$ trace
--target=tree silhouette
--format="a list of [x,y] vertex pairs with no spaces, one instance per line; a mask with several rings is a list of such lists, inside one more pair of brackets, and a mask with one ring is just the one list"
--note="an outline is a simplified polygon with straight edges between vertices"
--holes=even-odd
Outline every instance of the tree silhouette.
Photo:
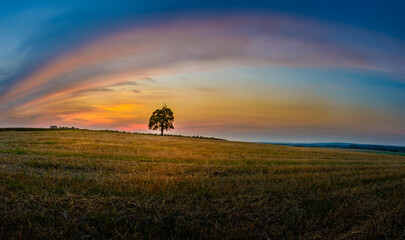
[[161,109],[157,109],[153,112],[151,118],[150,116],[148,127],[153,130],[160,130],[162,136],[164,130],[169,131],[170,129],[174,129],[173,124],[174,118],[172,110],[166,106],[166,104],[165,103]]

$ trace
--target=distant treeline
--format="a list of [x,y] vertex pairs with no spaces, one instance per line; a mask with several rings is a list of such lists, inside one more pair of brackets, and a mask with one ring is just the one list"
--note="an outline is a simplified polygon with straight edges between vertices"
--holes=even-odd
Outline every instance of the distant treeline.
[[51,127],[50,125],[50,129],[65,129],[63,130],[70,129],[74,129],[78,130],[81,128],[72,127],[74,126],[70,127],[60,126],[52,125]]
[[[51,128],[26,128],[22,127],[18,128],[0,128],[0,131],[43,131],[64,130],[74,130],[95,131],[110,132],[129,133],[133,134],[152,135],[159,135],[161,134],[151,133],[143,133],[139,132],[121,131],[117,130],[101,129],[89,129],[83,128],[73,127],[59,126],[53,125],[49,127]],[[221,140],[226,141],[226,139],[217,138],[211,137],[206,137],[197,135],[189,136],[183,135],[165,134],[165,136],[181,137],[190,138],[210,139],[211,140]]]
[[0,128],[0,131],[48,131],[53,129],[47,128]]
[[313,147],[334,148],[355,149],[364,150],[383,151],[394,152],[398,152],[405,153],[405,146],[399,146],[383,145],[367,144],[345,143],[270,143],[272,144],[283,145],[301,147]]

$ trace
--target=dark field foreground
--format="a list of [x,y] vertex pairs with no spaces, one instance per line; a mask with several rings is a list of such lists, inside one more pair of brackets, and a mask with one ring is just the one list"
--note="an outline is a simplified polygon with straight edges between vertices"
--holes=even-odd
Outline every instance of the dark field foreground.
[[53,239],[57,238],[90,239],[111,238],[160,239],[211,238],[264,239],[405,239],[405,156],[401,156],[321,149],[303,148],[176,137],[72,130],[59,131],[0,132],[0,235],[2,239],[19,238],[31,239],[36,238]]

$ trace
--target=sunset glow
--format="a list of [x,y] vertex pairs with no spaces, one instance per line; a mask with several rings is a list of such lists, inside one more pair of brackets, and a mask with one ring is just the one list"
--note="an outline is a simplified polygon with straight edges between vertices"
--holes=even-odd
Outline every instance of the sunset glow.
[[[90,2],[75,6],[64,5],[49,7],[36,6],[34,11],[16,7],[8,14],[15,20],[14,41],[4,39],[0,56],[0,127],[23,126],[47,127],[51,125],[70,126],[94,129],[113,129],[129,131],[147,132],[147,121],[152,111],[166,102],[173,109],[175,116],[175,134],[204,135],[238,140],[255,141],[348,141],[405,145],[405,41],[405,35],[361,25],[355,19],[351,22],[325,18],[315,13],[310,16],[294,11],[219,8],[214,11],[197,11],[180,6],[175,10],[162,14],[147,11],[148,6],[138,6],[137,10],[145,8],[143,15],[129,11],[130,3],[115,7],[109,12],[103,4],[96,10],[89,8]],[[24,18],[31,15],[32,22],[39,30],[20,35],[27,27]],[[93,13],[90,18],[97,24],[88,23],[81,27],[80,20],[85,19],[86,11]],[[63,19],[68,19],[77,15],[77,22],[65,23]],[[17,56],[14,61],[10,61],[10,56]],[[5,28],[8,20],[3,19]]]

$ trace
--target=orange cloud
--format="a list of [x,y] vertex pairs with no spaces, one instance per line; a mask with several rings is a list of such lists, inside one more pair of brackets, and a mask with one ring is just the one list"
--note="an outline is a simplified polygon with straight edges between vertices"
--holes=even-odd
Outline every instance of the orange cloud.
[[[405,134],[401,117],[389,112],[390,117],[378,117],[386,114],[370,108],[338,103],[324,97],[318,97],[314,94],[303,94],[291,89],[278,94],[276,89],[269,88],[267,95],[259,95],[239,85],[230,84],[229,91],[219,91],[216,85],[208,87],[202,82],[185,87],[169,83],[145,87],[141,84],[134,84],[149,76],[157,78],[185,72],[202,72],[215,69],[244,66],[255,67],[268,66],[333,67],[358,68],[384,71],[388,73],[403,73],[404,57],[396,52],[385,51],[364,44],[363,39],[374,39],[379,46],[388,43],[397,46],[403,46],[396,41],[355,29],[350,29],[358,39],[353,40],[349,35],[339,39],[339,34],[347,29],[304,20],[278,16],[239,16],[239,18],[229,17],[220,17],[207,20],[189,18],[187,23],[181,20],[124,31],[84,45],[63,55],[47,64],[16,84],[0,97],[0,120],[4,122],[71,125],[96,128],[100,127],[130,130],[146,129],[147,121],[151,111],[168,99],[175,110],[177,129],[197,128],[213,132],[223,129],[243,131],[257,131],[273,129],[338,129],[389,134]],[[386,59],[392,59],[396,64],[387,63]],[[103,87],[109,91],[94,91]],[[132,84],[117,86],[127,81]]]
[[208,20],[196,18],[187,18],[187,22],[182,19],[158,25],[150,25],[121,32],[84,45],[50,62],[26,78],[19,81],[0,97],[0,103],[9,108],[18,106],[25,103],[69,93],[150,76],[159,76],[181,71],[199,71],[209,68],[220,68],[232,65],[233,66],[259,65],[264,66],[328,66],[373,69],[389,72],[403,72],[402,67],[405,63],[404,57],[396,52],[385,50],[365,45],[363,39],[372,39],[379,45],[402,45],[396,41],[355,29],[348,29],[356,35],[356,39],[349,36],[339,39],[339,33],[348,30],[338,26],[331,26],[303,19],[296,19],[278,15],[243,16],[218,17]]

